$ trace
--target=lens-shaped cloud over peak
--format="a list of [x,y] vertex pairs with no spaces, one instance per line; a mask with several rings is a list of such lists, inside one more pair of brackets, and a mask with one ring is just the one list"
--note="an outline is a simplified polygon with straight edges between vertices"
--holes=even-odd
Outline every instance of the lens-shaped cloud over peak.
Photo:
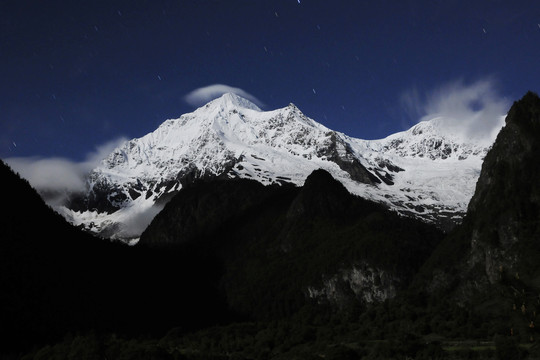
[[222,84],[214,84],[198,88],[190,92],[184,96],[184,101],[189,104],[193,106],[201,106],[207,103],[212,100],[221,96],[226,93],[232,93],[240,96],[252,102],[258,106],[263,107],[264,105],[259,99],[254,96],[243,89]]

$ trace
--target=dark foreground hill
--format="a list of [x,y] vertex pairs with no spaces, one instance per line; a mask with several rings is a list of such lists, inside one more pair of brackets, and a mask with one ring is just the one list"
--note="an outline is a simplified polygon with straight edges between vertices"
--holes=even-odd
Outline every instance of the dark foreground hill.
[[224,272],[220,285],[231,308],[251,318],[265,320],[291,316],[307,304],[324,304],[346,311],[374,302],[393,298],[398,291],[407,287],[419,268],[442,238],[442,233],[433,227],[412,219],[401,217],[377,204],[352,195],[326,171],[319,170],[312,173],[301,188],[282,186],[264,186],[252,180],[217,181],[195,185],[181,191],[154,220],[141,237],[140,244],[160,248],[173,248],[182,244],[196,244],[221,260]]
[[99,332],[109,331],[132,335],[159,334],[173,326],[181,325],[188,329],[194,329],[228,320],[227,308],[213,285],[221,272],[218,263],[195,249],[173,253],[141,247],[133,248],[92,237],[66,223],[64,219],[49,208],[29,185],[2,163],[0,167],[0,178],[5,189],[9,189],[11,196],[4,196],[0,221],[0,336],[2,343],[0,353],[26,351],[33,346],[59,340],[66,334],[93,330]]

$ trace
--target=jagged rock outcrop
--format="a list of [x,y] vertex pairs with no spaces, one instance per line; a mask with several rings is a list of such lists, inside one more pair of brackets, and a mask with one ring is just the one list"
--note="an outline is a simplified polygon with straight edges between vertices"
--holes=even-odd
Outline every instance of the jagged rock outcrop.
[[294,200],[291,204],[287,213],[287,218],[298,218],[307,217],[312,218],[316,216],[330,216],[334,217],[345,216],[350,209],[351,195],[343,185],[335,180],[329,173],[320,169],[315,171],[307,178],[305,183]]

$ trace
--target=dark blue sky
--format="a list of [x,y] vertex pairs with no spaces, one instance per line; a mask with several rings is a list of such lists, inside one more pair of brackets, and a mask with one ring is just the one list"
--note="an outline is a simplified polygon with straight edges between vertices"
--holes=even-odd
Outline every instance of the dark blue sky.
[[223,84],[240,88],[259,99],[267,111],[294,103],[307,115],[329,127],[360,139],[380,138],[404,129],[418,119],[411,112],[411,99],[420,103],[446,84],[459,82],[463,88],[480,81],[488,81],[498,96],[514,101],[528,90],[540,91],[540,2],[513,0],[437,1],[283,0],[109,1],[0,1],[0,158],[21,156],[62,157],[80,161],[97,146],[117,137],[139,137],[153,130],[163,121],[194,110],[183,98],[194,89],[213,84]]

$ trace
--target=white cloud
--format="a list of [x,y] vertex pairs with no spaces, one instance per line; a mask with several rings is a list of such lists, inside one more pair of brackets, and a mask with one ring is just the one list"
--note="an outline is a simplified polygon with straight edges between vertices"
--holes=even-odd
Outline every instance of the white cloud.
[[497,133],[504,124],[504,117],[508,110],[510,103],[507,99],[500,95],[497,89],[496,82],[492,79],[483,79],[468,84],[460,80],[445,84],[423,95],[415,88],[404,92],[401,97],[401,104],[406,114],[415,121],[422,121],[437,118],[443,118],[446,126],[453,131],[469,138],[474,138],[480,140],[493,141]]
[[117,234],[116,232],[116,236],[126,238],[138,238],[144,231],[159,212],[164,208],[165,204],[153,204],[152,206],[139,209],[135,211],[130,211],[128,216],[123,219],[121,228]]
[[43,195],[45,200],[51,205],[61,204],[65,200],[65,196],[69,193],[75,193],[83,191],[86,187],[85,176],[94,168],[115,148],[120,144],[127,140],[122,137],[108,142],[95,148],[95,150],[87,154],[84,161],[78,162],[59,157],[46,158],[38,157],[16,157],[4,159],[5,161],[12,169],[20,174],[24,178],[37,190]]
[[193,106],[201,106],[216,98],[217,98],[226,93],[233,93],[242,97],[254,103],[261,108],[264,104],[254,96],[242,89],[222,84],[214,84],[204,87],[198,88],[192,91],[185,96],[184,99],[187,103]]
[[115,149],[128,140],[126,137],[121,136],[121,137],[116,138],[105,143],[95,147],[94,151],[88,153],[85,158],[85,161],[81,163],[88,171],[94,168]]
[[20,174],[24,178],[28,180],[33,187],[41,191],[50,191],[58,189],[62,189],[70,191],[81,189],[84,185],[84,181],[81,175],[81,168],[80,164],[71,161],[67,159],[55,157],[53,158],[45,158],[33,157],[19,158],[18,157],[5,159],[5,160],[12,169]]

